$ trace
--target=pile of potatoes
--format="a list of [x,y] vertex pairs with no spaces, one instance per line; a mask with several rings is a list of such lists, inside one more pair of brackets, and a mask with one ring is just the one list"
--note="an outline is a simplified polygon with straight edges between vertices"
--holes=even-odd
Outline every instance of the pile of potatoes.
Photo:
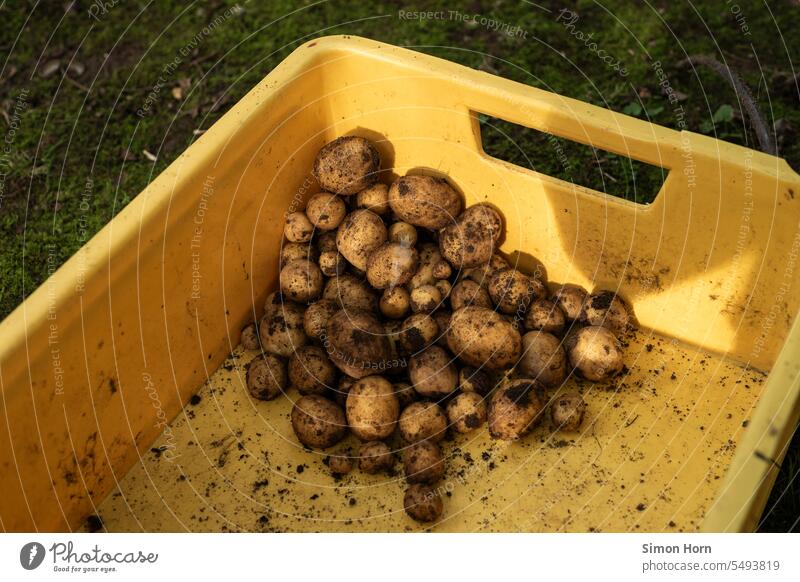
[[523,437],[547,415],[554,430],[578,431],[587,407],[579,393],[557,391],[572,372],[592,382],[606,382],[624,369],[620,337],[634,325],[631,310],[621,298],[607,291],[590,294],[576,285],[551,286],[540,273],[528,274],[517,269],[497,252],[505,230],[501,215],[487,203],[464,208],[462,195],[444,178],[427,175],[403,175],[388,186],[381,182],[380,154],[369,140],[353,136],[337,139],[320,149],[312,169],[322,191],[309,199],[305,209],[287,214],[280,257],[279,291],[269,294],[261,320],[244,328],[241,340],[246,349],[262,351],[247,367],[247,387],[252,397],[268,401],[296,388],[291,421],[298,440],[307,447],[329,450],[351,432],[361,443],[359,450],[332,450],[326,462],[334,475],[348,474],[355,466],[367,473],[389,472],[400,454],[408,487],[404,500],[405,511],[414,519],[426,523],[441,518],[444,503],[434,487],[445,474],[445,457],[440,444],[449,433],[469,433],[487,426],[492,438],[514,441]]

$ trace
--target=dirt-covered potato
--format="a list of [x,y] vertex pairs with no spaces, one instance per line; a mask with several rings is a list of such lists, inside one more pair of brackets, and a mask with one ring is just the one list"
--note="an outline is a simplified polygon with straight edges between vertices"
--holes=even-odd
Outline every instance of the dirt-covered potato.
[[438,288],[433,285],[423,285],[412,290],[410,296],[410,304],[412,312],[417,313],[432,313],[440,304],[442,300],[442,296]]
[[439,442],[446,436],[447,418],[441,407],[434,402],[426,401],[419,401],[411,404],[404,409],[400,415],[398,423],[401,436],[409,443],[413,443],[423,440],[429,440],[433,442]]
[[330,455],[327,465],[334,477],[340,477],[349,473],[354,469],[354,460],[352,452],[348,449],[344,449]]
[[320,395],[313,394],[302,397],[296,401],[291,414],[292,427],[298,439],[302,444],[314,448],[327,448],[333,446],[344,438],[347,432],[347,422],[343,410],[334,402]]
[[303,303],[312,301],[320,296],[323,290],[324,280],[323,274],[318,265],[307,259],[296,259],[288,262],[281,270],[279,278],[281,291],[287,299]]
[[493,393],[488,411],[489,431],[493,438],[504,440],[517,440],[529,432],[539,420],[544,407],[541,394],[542,388],[535,380],[525,379],[519,379],[511,382],[499,388]]
[[348,261],[352,265],[362,271],[366,271],[369,257],[373,251],[385,243],[387,239],[387,230],[381,218],[376,214],[368,210],[361,209],[353,212],[346,217],[337,230],[337,249]]
[[337,312],[342,308],[334,301],[329,299],[321,299],[309,305],[305,312],[303,322],[303,328],[308,338],[319,339],[325,332],[328,320]]
[[493,302],[504,314],[522,314],[526,313],[531,302],[536,298],[537,286],[532,278],[514,269],[499,270],[493,275],[489,283],[488,292]]
[[280,267],[284,266],[289,262],[296,259],[306,259],[316,261],[318,257],[317,248],[309,243],[298,243],[284,242],[281,247],[280,260]]
[[305,345],[308,341],[304,328],[304,307],[294,302],[286,300],[279,293],[272,293],[268,298],[265,304],[265,313],[259,325],[259,330],[261,346],[264,351],[280,355],[287,358],[291,356],[296,349]]
[[441,253],[436,245],[431,243],[423,243],[418,245],[419,257],[419,265],[417,271],[409,282],[407,287],[411,290],[426,285],[435,285],[438,279],[433,274],[434,266],[439,263],[442,259]]
[[368,283],[376,289],[386,289],[406,284],[416,272],[419,258],[415,248],[403,246],[399,243],[388,242],[375,249],[369,257],[366,271]]
[[406,382],[402,382],[394,384],[396,394],[399,401],[401,410],[405,409],[407,406],[418,400],[418,395],[412,385]]
[[361,310],[371,312],[376,312],[378,307],[378,299],[373,290],[369,287],[367,283],[350,274],[345,274],[339,276],[330,278],[326,284],[323,293],[323,298],[334,301],[342,308],[350,310]]
[[443,178],[420,175],[407,175],[396,180],[389,189],[389,202],[392,209],[400,219],[410,224],[432,230],[438,230],[454,222],[461,211],[462,205],[461,195]]
[[459,388],[461,392],[468,393],[475,393],[481,396],[487,396],[494,386],[494,380],[492,375],[483,370],[475,368],[471,366],[463,366],[459,372]]
[[382,295],[379,304],[380,311],[385,316],[392,319],[400,319],[406,317],[410,310],[410,293],[403,287],[394,287],[385,290]]
[[438,332],[435,341],[436,345],[443,348],[447,348],[447,332],[449,328],[452,315],[451,311],[445,309],[441,309],[434,312],[432,316],[436,323],[438,328]]
[[575,431],[579,429],[583,421],[586,410],[586,404],[582,397],[577,392],[569,392],[561,395],[554,399],[550,407],[550,418],[554,429],[566,431]]
[[448,403],[446,410],[450,425],[456,432],[463,433],[467,433],[480,427],[487,419],[487,405],[482,396],[475,392],[465,392],[460,394]]
[[323,275],[330,277],[335,277],[344,273],[348,267],[347,262],[342,255],[335,250],[330,251],[324,251],[320,254],[319,261],[319,267]]
[[284,235],[289,242],[296,243],[308,243],[311,241],[314,231],[313,225],[304,212],[300,211],[296,211],[287,215],[285,220]]
[[433,522],[439,519],[443,512],[443,503],[441,497],[428,484],[416,483],[409,486],[404,495],[404,509],[409,516],[416,521],[426,523]]
[[583,308],[587,297],[587,293],[581,286],[570,284],[565,284],[555,289],[551,298],[554,303],[561,308],[568,322],[579,320],[583,312]]
[[370,474],[374,474],[383,471],[388,471],[392,469],[395,462],[395,458],[391,450],[387,444],[381,441],[373,441],[362,444],[359,450],[359,469],[363,472]]
[[580,329],[569,335],[565,340],[565,345],[570,365],[579,375],[588,380],[596,382],[606,382],[621,371],[624,367],[622,353],[615,334],[607,328],[599,326],[589,326]]
[[409,247],[416,245],[418,237],[416,229],[413,225],[405,222],[394,222],[389,228],[388,232],[389,240],[400,244]]
[[439,333],[439,329],[435,320],[428,313],[417,313],[404,320],[399,335],[399,342],[401,350],[404,354],[412,355],[422,350],[436,340]]
[[366,209],[382,216],[387,214],[390,210],[388,195],[388,186],[382,183],[377,183],[360,191],[356,196],[356,207]]
[[436,282],[434,287],[438,290],[443,301],[445,301],[449,296],[452,290],[452,285],[449,281],[445,279],[441,279]]
[[502,234],[502,220],[499,214],[493,208],[482,204],[469,207],[458,217],[457,221],[449,225],[440,232],[439,239],[439,244],[442,255],[455,269],[468,269],[489,262],[494,252],[496,245]]
[[369,376],[359,380],[353,384],[349,392],[346,403],[346,414],[349,425],[353,433],[362,441],[373,441],[385,439],[393,433],[399,417],[399,402],[391,382],[380,376]]
[[532,302],[525,317],[524,322],[525,329],[535,331],[541,331],[553,334],[559,334],[564,330],[565,322],[565,317],[563,311],[553,302],[547,299],[539,299]]
[[345,136],[337,139],[327,144],[318,152],[313,165],[313,173],[323,190],[342,195],[353,195],[377,182],[380,169],[380,156],[378,150],[371,142],[364,138],[355,136]]
[[362,378],[384,370],[391,359],[391,349],[382,324],[371,313],[355,310],[340,310],[328,321],[324,346],[332,362],[344,373],[354,378]]
[[509,264],[500,254],[493,254],[488,263],[467,269],[463,273],[463,278],[478,283],[482,288],[487,289],[493,275],[498,271],[510,268]]
[[533,378],[548,387],[558,387],[567,377],[567,358],[560,339],[553,335],[546,332],[532,331],[525,334],[522,338],[523,352],[517,368],[526,378]]
[[437,279],[447,279],[451,276],[452,272],[452,268],[450,264],[445,260],[441,260],[433,265],[432,270],[433,277]]
[[240,336],[240,342],[245,350],[260,350],[260,341],[257,327],[254,322],[250,322],[242,328]]
[[322,348],[315,346],[305,346],[298,349],[289,359],[288,372],[290,387],[296,388],[302,395],[315,394],[324,394],[333,387],[337,374],[336,369]]
[[630,310],[624,300],[611,291],[602,291],[589,295],[586,299],[580,321],[585,325],[606,327],[618,335],[628,330],[631,324]]
[[469,306],[482,307],[492,309],[493,305],[491,298],[487,290],[482,287],[476,282],[469,279],[464,279],[453,286],[450,295],[451,308],[455,311],[464,307]]
[[444,457],[438,444],[427,440],[412,443],[403,453],[404,471],[407,483],[434,483],[444,477],[445,473]]
[[467,306],[453,312],[447,336],[447,340],[450,352],[465,363],[477,367],[483,367],[492,372],[512,367],[520,357],[522,344],[519,332],[500,313],[481,307]]
[[316,248],[321,253],[327,251],[337,251],[336,240],[336,230],[331,231],[323,231],[319,233],[316,239]]
[[324,231],[329,231],[337,228],[344,218],[347,212],[346,204],[339,196],[326,192],[321,192],[311,197],[307,204],[305,212],[308,219],[317,229]]
[[458,378],[458,371],[454,363],[454,359],[443,348],[434,345],[411,357],[409,365],[409,378],[416,391],[424,397],[433,398],[441,398],[451,393],[457,388]]
[[246,370],[246,382],[249,393],[255,398],[262,400],[273,400],[285,390],[287,379],[286,362],[275,354],[266,353],[251,360],[248,364]]

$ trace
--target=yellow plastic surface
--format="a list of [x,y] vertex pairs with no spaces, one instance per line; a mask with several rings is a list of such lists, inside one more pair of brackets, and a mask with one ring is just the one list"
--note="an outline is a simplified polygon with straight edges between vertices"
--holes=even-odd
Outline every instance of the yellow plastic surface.
[[[300,46],[0,325],[0,468],[0,524],[4,530],[72,530],[97,511],[111,530],[165,529],[394,530],[418,527],[400,512],[402,487],[397,481],[354,475],[337,484],[324,471],[317,454],[298,450],[288,426],[289,402],[255,403],[245,396],[236,363],[223,364],[238,342],[239,330],[275,285],[283,213],[316,192],[309,172],[316,149],[339,135],[355,133],[377,141],[385,165],[398,174],[422,167],[449,175],[470,203],[488,200],[502,211],[507,222],[506,253],[517,249],[544,262],[550,280],[617,290],[632,303],[642,328],[628,350],[630,373],[619,390],[582,385],[591,418],[580,435],[553,437],[542,427],[523,443],[507,445],[485,441],[485,434],[447,444],[461,450],[445,481],[455,483],[440,530],[729,530],[749,530],[758,518],[799,412],[800,330],[794,323],[800,300],[794,281],[800,237],[800,179],[783,160],[689,132],[678,132],[406,50],[352,37],[327,37]],[[643,207],[490,158],[480,148],[478,111],[671,169],[654,203]],[[201,398],[168,424],[199,389]],[[466,471],[468,451],[477,469]]]

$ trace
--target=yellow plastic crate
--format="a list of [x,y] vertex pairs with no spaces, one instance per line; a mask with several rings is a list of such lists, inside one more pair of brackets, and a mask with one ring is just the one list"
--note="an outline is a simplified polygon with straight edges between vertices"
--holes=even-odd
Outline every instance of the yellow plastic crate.
[[[800,237],[800,178],[780,159],[689,132],[678,132],[411,51],[347,36],[320,38],[299,47],[0,325],[0,378],[4,427],[0,432],[0,522],[4,530],[67,530],[81,527],[88,514],[99,513],[109,530],[400,530],[420,527],[402,513],[403,479],[354,474],[338,482],[329,475],[318,454],[300,449],[287,421],[291,401],[254,402],[245,395],[243,367],[249,357],[237,348],[239,331],[275,284],[284,213],[316,191],[309,173],[317,148],[337,136],[354,133],[376,141],[386,166],[400,174],[421,166],[447,174],[471,203],[488,200],[504,212],[508,231],[502,250],[543,260],[550,280],[617,290],[633,303],[641,328],[627,350],[628,377],[612,388],[580,383],[590,408],[580,435],[553,435],[543,426],[520,444],[492,443],[485,432],[448,443],[445,516],[434,530],[574,531],[751,530],[760,514],[799,412],[800,328],[794,323],[800,300],[795,273]],[[653,204],[640,206],[494,159],[482,152],[477,113],[488,114],[671,170]]]

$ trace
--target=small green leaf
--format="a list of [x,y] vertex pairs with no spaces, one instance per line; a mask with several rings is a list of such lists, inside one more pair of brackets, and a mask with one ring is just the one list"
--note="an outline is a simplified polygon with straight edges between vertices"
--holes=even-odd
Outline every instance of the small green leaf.
[[628,115],[637,116],[642,113],[642,109],[641,105],[637,102],[631,102],[623,108],[623,113]]
[[712,120],[714,124],[729,122],[733,120],[733,108],[729,105],[726,104],[719,107],[713,116]]
[[647,109],[648,116],[653,117],[659,114],[664,110],[664,106],[655,106]]

